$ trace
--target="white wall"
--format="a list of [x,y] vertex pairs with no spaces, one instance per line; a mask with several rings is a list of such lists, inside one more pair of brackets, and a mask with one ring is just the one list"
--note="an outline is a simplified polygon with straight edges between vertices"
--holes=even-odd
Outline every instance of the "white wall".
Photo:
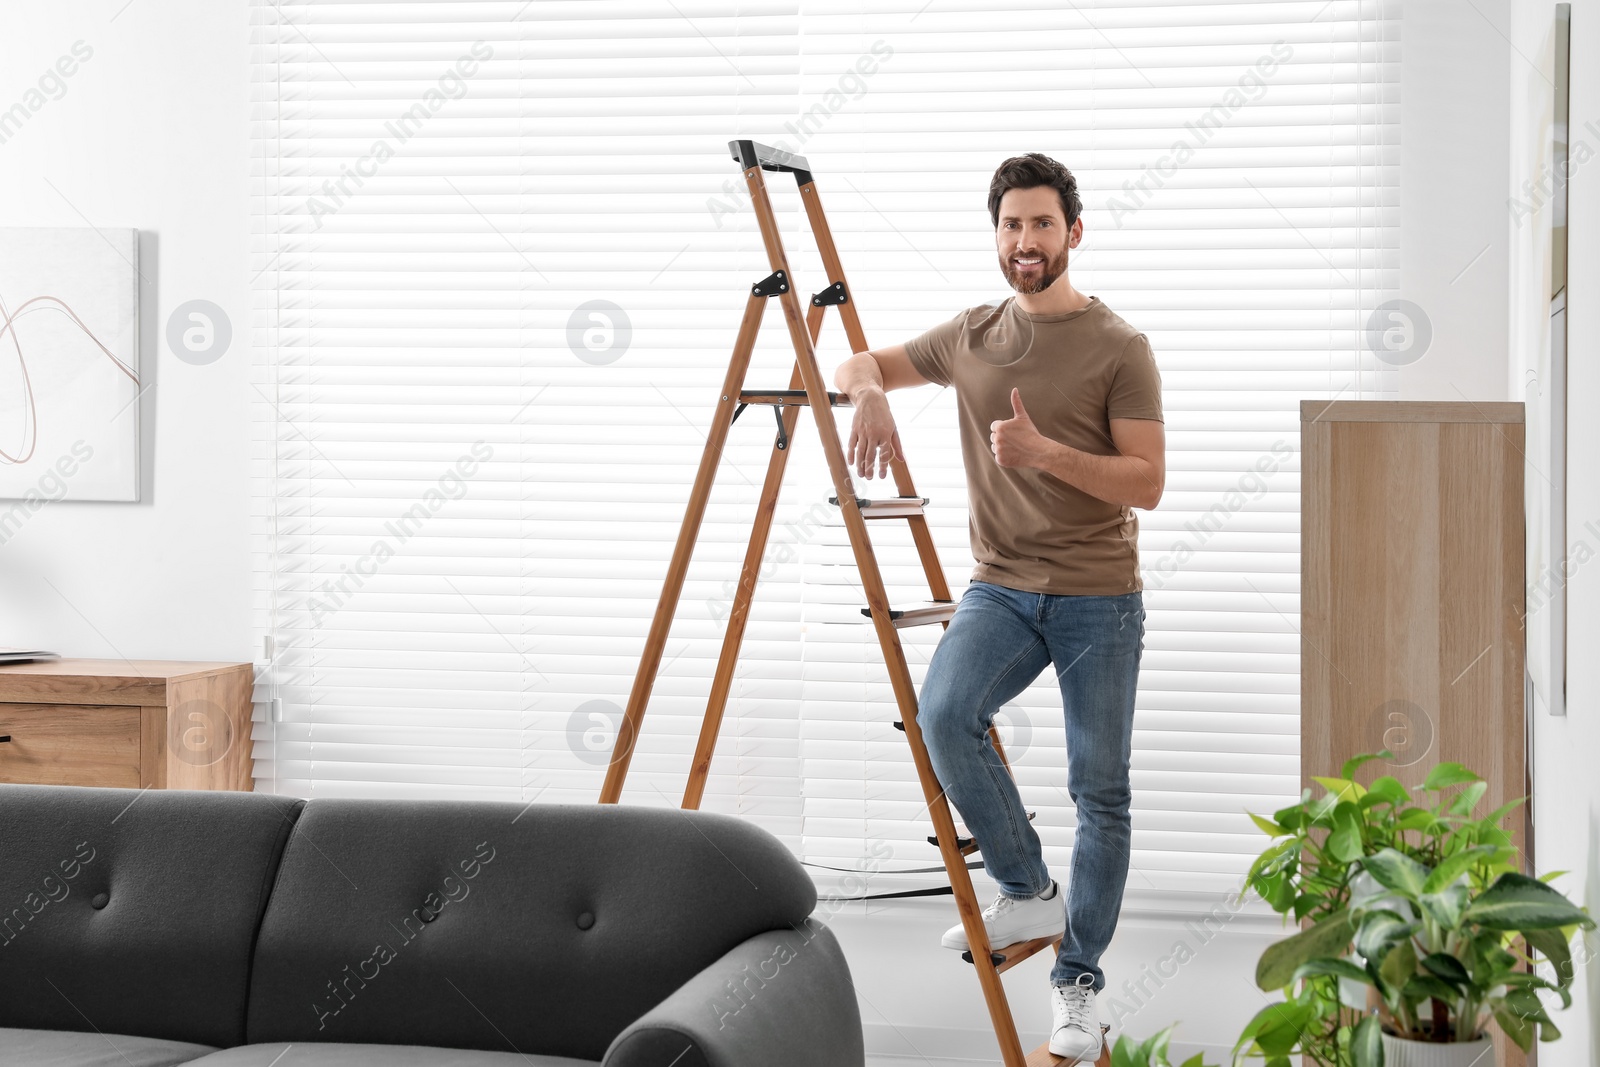
[[[1561,718],[1534,711],[1533,794],[1537,869],[1569,871],[1555,884],[1600,917],[1600,778],[1595,769],[1600,750],[1600,674],[1593,651],[1600,642],[1600,570],[1581,564],[1568,571],[1568,714]],[[1553,98],[1553,3],[1512,0],[1512,17],[1506,28],[1512,47],[1509,93],[1512,106],[1511,171],[1506,200],[1521,200],[1523,208],[1501,207],[1511,241],[1509,386],[1520,400],[1526,374],[1543,366],[1548,343],[1550,210],[1523,191],[1524,183],[1547,179]],[[1600,459],[1600,428],[1589,414],[1600,401],[1600,342],[1600,158],[1570,170],[1569,338],[1568,543],[1574,561],[1600,547],[1587,522],[1600,526],[1600,483],[1593,474]],[[1600,937],[1590,932],[1575,957],[1581,961],[1574,987],[1574,1007],[1557,1017],[1565,1037],[1540,1049],[1540,1067],[1586,1067],[1600,1062]],[[1600,115],[1600,1],[1573,0],[1571,135],[1573,158],[1600,151]],[[1536,489],[1545,464],[1537,447],[1530,447],[1529,484]]]
[[[85,0],[69,4],[9,2],[0,15],[0,111],[12,107],[80,40],[93,54],[74,71],[0,148],[0,226],[137,227],[141,273],[149,280],[140,303],[142,498],[138,504],[63,501],[41,507],[0,548],[0,645],[43,646],[74,657],[252,660],[248,527],[249,381],[248,23],[247,0]],[[234,324],[231,347],[218,361],[202,367],[181,361],[166,349],[165,326],[173,307],[195,298],[219,304]]]
[[1504,36],[1506,0],[1473,1],[1481,16],[1458,0],[1403,0],[1401,109],[1400,256],[1400,296],[1421,308],[1431,327],[1432,342],[1420,359],[1400,369],[1400,395],[1405,400],[1498,401],[1521,398],[1507,394],[1507,232],[1502,223],[1509,162],[1506,134],[1511,110],[1504,85],[1511,58]]

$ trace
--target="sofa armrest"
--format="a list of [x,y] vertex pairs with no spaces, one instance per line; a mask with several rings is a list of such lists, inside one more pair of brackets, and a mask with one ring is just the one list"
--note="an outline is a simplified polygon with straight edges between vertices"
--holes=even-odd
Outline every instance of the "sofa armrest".
[[797,927],[761,933],[739,944],[617,1035],[606,1052],[603,1067],[743,1067],[768,1062],[803,1067],[865,1067],[864,1042],[858,1004],[846,961],[831,930],[820,921],[810,917]]

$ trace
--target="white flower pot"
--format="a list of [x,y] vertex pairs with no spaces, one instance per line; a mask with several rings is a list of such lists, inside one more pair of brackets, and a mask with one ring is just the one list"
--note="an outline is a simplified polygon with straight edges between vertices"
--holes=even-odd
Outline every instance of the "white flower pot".
[[1405,1039],[1382,1033],[1381,1038],[1384,1051],[1385,1067],[1497,1067],[1497,1059],[1491,1040],[1485,1036],[1476,1041],[1440,1043]]

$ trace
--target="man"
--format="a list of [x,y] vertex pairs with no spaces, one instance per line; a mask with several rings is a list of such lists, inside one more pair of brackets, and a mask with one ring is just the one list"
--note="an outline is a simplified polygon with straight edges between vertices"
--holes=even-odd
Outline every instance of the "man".
[[[1050,157],[1034,153],[1005,160],[992,177],[988,201],[1001,271],[1016,295],[968,310],[903,344],[852,356],[834,377],[855,408],[847,458],[862,477],[882,476],[902,450],[885,392],[930,382],[954,386],[970,500],[970,538],[977,567],[931,660],[919,699],[918,720],[940,785],[964,818],[1001,893],[982,915],[991,944],[998,947],[1041,936],[1063,936],[1051,974],[1053,1018],[1050,1052],[1089,1063],[1098,1057],[1103,1043],[1095,998],[1106,982],[1098,963],[1117,925],[1129,861],[1131,730],[1145,624],[1133,508],[1153,509],[1162,497],[1165,468],[1160,378],[1146,336],[1068,280],[1068,255],[1082,238],[1081,204],[1072,173]],[[1048,663],[1054,665],[1064,701],[1069,794],[1077,808],[1077,830],[1067,890],[1060,892],[1042,859],[1041,842],[987,733],[998,708],[1027,688]],[[946,948],[967,949],[965,931],[959,923],[943,936]]]

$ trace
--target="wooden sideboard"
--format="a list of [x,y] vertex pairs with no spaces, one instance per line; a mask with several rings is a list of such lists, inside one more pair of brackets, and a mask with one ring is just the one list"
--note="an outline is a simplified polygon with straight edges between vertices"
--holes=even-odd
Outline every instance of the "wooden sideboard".
[[134,788],[252,790],[251,705],[253,669],[250,663],[61,659],[0,666],[0,782]]

